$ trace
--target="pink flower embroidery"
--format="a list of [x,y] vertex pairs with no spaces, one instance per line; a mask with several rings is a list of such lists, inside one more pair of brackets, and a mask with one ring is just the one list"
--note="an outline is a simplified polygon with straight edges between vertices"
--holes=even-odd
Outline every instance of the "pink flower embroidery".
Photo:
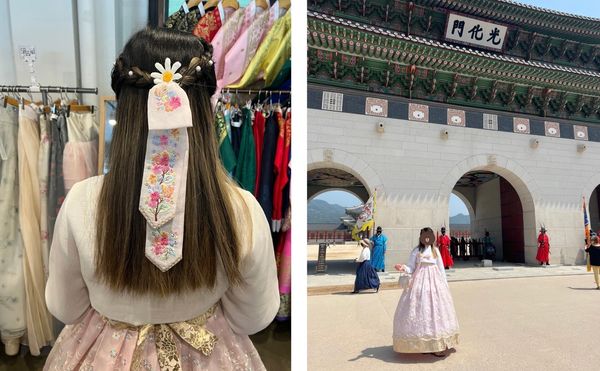
[[181,106],[181,102],[179,97],[175,96],[172,96],[166,106],[166,111],[172,111],[180,107]]
[[160,138],[160,145],[167,145],[168,143],[168,136],[166,135],[161,135]]
[[158,207],[157,206],[160,200],[160,194],[157,192],[153,192],[150,194],[150,198],[148,202],[148,206],[152,208]]
[[152,252],[156,255],[161,255],[163,254],[165,249],[166,249],[166,246],[162,244],[154,244],[152,248]]

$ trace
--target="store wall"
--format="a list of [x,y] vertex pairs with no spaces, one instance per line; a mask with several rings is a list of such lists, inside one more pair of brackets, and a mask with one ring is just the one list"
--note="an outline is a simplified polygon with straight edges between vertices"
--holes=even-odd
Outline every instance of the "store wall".
[[0,25],[0,85],[29,85],[31,81],[28,65],[22,61],[17,48],[22,45],[31,45],[36,47],[37,59],[35,63],[36,79],[42,85],[98,87],[99,91],[98,96],[83,96],[85,103],[96,104],[99,97],[105,95],[113,95],[110,85],[110,72],[117,54],[131,35],[146,26],[148,15],[148,0],[55,0],[51,1],[39,0],[26,1],[16,0],[0,1],[0,19],[7,20]]

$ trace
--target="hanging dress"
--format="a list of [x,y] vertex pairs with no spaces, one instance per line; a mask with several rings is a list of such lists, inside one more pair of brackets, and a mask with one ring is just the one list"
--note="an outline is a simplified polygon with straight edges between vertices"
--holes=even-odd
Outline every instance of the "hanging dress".
[[94,114],[88,112],[84,113],[72,112],[66,119],[67,124],[68,140],[64,147],[63,156],[63,173],[65,193],[66,195],[74,184],[89,177],[97,175],[98,169],[98,125]]
[[235,10],[232,8],[224,8],[222,2],[219,2],[217,6],[213,10],[209,11],[200,19],[192,32],[196,36],[202,38],[210,43],[221,27]]
[[237,159],[237,163],[234,174],[234,178],[242,188],[253,194],[254,192],[256,174],[255,151],[255,146],[252,131],[252,112],[247,108],[242,108],[242,125],[240,129],[240,147]]
[[[283,45],[284,41],[291,30],[291,12],[288,12],[282,17],[276,20],[274,24],[263,40],[240,80],[228,87],[232,89],[240,89],[250,86],[258,80],[265,77],[265,72],[268,66],[273,63],[280,63],[275,61],[275,58],[283,59],[280,66],[291,56],[291,46],[287,48]],[[284,51],[289,49],[290,55],[285,55],[285,53],[277,52],[283,47]],[[290,38],[286,41],[290,44]]]
[[264,139],[265,127],[265,117],[262,110],[256,110],[254,114],[253,134],[254,138],[256,154],[255,156],[256,164],[255,195],[258,196],[259,185],[260,183],[261,164],[263,144]]
[[279,128],[279,133],[274,163],[275,179],[273,190],[273,202],[272,225],[272,231],[277,233],[280,229],[284,213],[283,206],[283,199],[284,189],[289,182],[288,171],[289,158],[291,142],[291,113],[288,113],[288,116],[285,120],[281,112],[276,112]]
[[19,183],[17,149],[18,125],[18,109],[10,105],[5,107],[0,103],[0,227],[2,231],[0,241],[0,335],[2,342],[19,340],[26,332],[25,291],[23,269],[23,251],[22,238],[19,223]]
[[201,2],[198,6],[190,9],[187,13],[183,6],[177,11],[170,16],[165,23],[165,28],[173,28],[185,32],[192,32],[196,26],[200,18],[204,16],[206,12]]
[[261,163],[260,188],[258,192],[258,200],[270,224],[272,220],[273,206],[274,167],[275,154],[279,132],[279,128],[277,116],[274,112],[271,112],[266,123]]
[[249,63],[253,57],[266,33],[271,27],[276,19],[279,18],[279,8],[277,2],[269,10],[262,13],[257,16],[246,30],[242,32],[240,36],[228,51],[224,59],[224,71],[221,79],[217,81],[217,87],[222,88],[234,83],[240,79],[244,73]]
[[234,170],[236,165],[236,157],[227,131],[225,119],[223,112],[217,112],[215,116],[219,149],[220,159],[228,174],[233,175]]
[[50,344],[53,339],[52,328],[52,320],[46,306],[44,295],[45,283],[41,237],[41,209],[38,168],[40,141],[39,121],[36,109],[26,106],[19,111],[18,147],[19,169],[19,217],[20,227],[23,239],[23,267],[25,283],[27,324],[27,339],[30,350],[33,355],[39,355],[42,347]]
[[48,264],[49,248],[51,241],[49,240],[48,221],[48,183],[49,175],[50,153],[50,134],[51,132],[50,121],[46,115],[40,115],[39,119],[40,125],[40,144],[38,158],[38,168],[40,199],[40,218],[41,240],[43,256],[43,261],[45,280],[48,276]]
[[55,221],[65,196],[65,188],[63,170],[63,161],[64,149],[68,139],[66,116],[62,113],[58,115],[52,115],[50,124],[51,130],[50,159],[48,183],[48,224],[49,240],[52,241]]
[[291,229],[289,228],[280,234],[280,242],[278,246],[276,255],[277,259],[279,289],[280,297],[280,307],[276,319],[282,321],[290,319],[291,313]]

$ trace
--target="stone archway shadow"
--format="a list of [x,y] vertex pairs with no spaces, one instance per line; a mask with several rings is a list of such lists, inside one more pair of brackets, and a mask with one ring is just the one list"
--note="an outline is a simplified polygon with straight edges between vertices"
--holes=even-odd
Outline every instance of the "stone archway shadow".
[[323,168],[333,168],[345,171],[353,175],[364,185],[367,190],[369,195],[372,195],[377,189],[378,195],[385,193],[383,182],[377,173],[370,165],[360,158],[343,150],[327,148],[316,148],[308,151],[307,156],[307,171]]
[[535,196],[540,194],[539,188],[533,178],[527,173],[525,169],[515,162],[506,157],[493,154],[480,154],[466,158],[457,164],[446,174],[445,179],[440,188],[439,194],[443,198],[448,198],[453,191],[455,185],[462,176],[470,171],[483,170],[493,172],[501,176],[510,183],[517,193],[520,199],[523,211],[525,263],[535,264],[535,257],[537,250],[537,223],[535,211]]

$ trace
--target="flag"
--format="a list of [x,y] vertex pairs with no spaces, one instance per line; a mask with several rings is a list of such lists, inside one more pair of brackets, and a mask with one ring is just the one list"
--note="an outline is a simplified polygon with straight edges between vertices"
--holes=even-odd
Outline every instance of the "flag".
[[358,233],[365,231],[368,229],[373,230],[374,224],[374,218],[376,198],[376,191],[374,195],[369,198],[367,202],[363,205],[363,209],[357,218],[356,223],[352,231],[352,236],[354,240],[359,240]]
[[[585,235],[586,243],[587,244],[591,243],[590,238],[591,231],[590,224],[587,212],[585,201],[585,196],[583,199],[584,225],[584,231]],[[590,272],[591,270],[591,266],[590,262],[589,253],[586,254],[587,264],[587,271]]]

